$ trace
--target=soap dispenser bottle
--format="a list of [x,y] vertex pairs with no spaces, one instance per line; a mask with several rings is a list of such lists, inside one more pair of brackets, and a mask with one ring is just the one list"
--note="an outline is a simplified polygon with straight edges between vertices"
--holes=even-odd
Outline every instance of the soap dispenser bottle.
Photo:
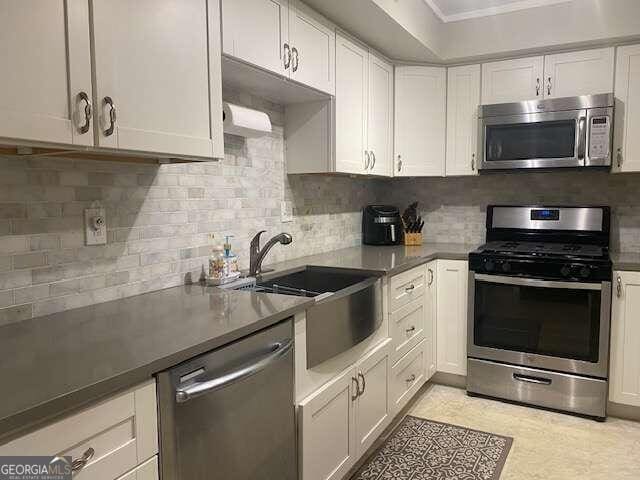
[[225,237],[224,250],[225,273],[225,277],[229,278],[233,278],[238,277],[240,273],[238,263],[238,256],[231,251],[231,247],[230,238],[233,238],[233,235],[228,235]]

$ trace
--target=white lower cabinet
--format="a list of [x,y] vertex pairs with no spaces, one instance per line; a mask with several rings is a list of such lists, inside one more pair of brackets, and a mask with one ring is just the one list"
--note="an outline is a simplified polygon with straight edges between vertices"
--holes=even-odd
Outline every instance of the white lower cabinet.
[[614,275],[611,327],[611,347],[610,400],[617,403],[640,407],[640,272],[630,272],[616,271]]
[[367,354],[354,366],[348,369],[298,404],[299,426],[300,430],[299,441],[300,469],[302,480],[340,480],[372,444],[387,426],[391,419],[388,378],[389,366],[389,349],[390,341],[387,339]]
[[436,297],[437,339],[437,371],[459,375],[466,375],[467,357],[466,347],[467,341],[468,262],[459,260],[437,260],[437,293]]
[[[0,455],[46,455],[71,456],[73,460],[88,457],[87,464],[74,474],[74,480],[114,480],[124,475],[123,480],[154,480],[158,478],[157,469],[158,439],[156,397],[155,381],[151,381],[139,387],[116,396],[80,412],[0,446]],[[147,465],[149,459],[154,460]]]
[[425,341],[423,340],[392,367],[390,378],[392,408],[394,415],[400,411],[418,391],[426,381],[426,362]]

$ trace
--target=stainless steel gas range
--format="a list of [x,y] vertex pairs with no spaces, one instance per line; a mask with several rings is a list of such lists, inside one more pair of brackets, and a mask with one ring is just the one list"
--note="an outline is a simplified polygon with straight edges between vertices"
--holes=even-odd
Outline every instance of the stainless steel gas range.
[[487,243],[469,256],[468,363],[467,392],[585,415],[601,420],[606,416],[611,298],[611,263],[608,250],[609,244],[610,212],[608,207],[553,207],[489,206],[487,212]]

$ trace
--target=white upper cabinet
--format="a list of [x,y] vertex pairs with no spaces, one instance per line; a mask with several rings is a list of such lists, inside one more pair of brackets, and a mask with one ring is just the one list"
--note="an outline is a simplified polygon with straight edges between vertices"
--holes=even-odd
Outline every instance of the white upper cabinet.
[[640,111],[640,45],[618,47],[615,81],[615,99],[614,146],[613,167],[614,171],[623,172],[631,172],[640,171]]
[[[210,97],[208,12],[207,3],[200,0],[140,0],[133,3],[127,0],[93,0],[93,29],[95,50],[96,106],[98,129],[98,146],[118,149],[190,156],[213,157],[214,146],[221,138],[212,139],[209,117],[221,117],[221,104],[208,103]],[[212,23],[211,38],[216,41],[218,33],[217,23]],[[212,85],[220,84],[219,78],[213,80]],[[212,98],[217,98],[217,92],[212,92]]]
[[289,0],[222,0],[223,40],[223,53],[243,60],[268,70],[281,74],[287,74],[291,64],[291,50],[288,44],[289,32]]
[[376,175],[391,176],[393,160],[393,92],[394,70],[392,65],[370,52],[369,59],[369,71],[368,78],[369,82],[368,95],[368,147],[370,154],[370,161],[369,172]]
[[449,68],[447,72],[447,123],[446,176],[463,175],[473,175],[477,173],[476,159],[477,155],[478,107],[480,102],[480,65],[465,66]]
[[446,69],[442,67],[405,67],[396,67],[395,74],[395,115],[394,130],[395,134],[394,151],[394,176],[443,176],[445,172],[445,135],[446,113]]
[[614,280],[611,327],[611,353],[610,400],[617,403],[640,407],[640,272],[614,272]]
[[465,376],[467,369],[467,317],[468,265],[467,261],[437,260],[437,267],[437,348],[437,371]]
[[2,0],[0,6],[0,59],[4,71],[0,77],[0,138],[89,146],[93,145],[93,128],[91,114],[92,91],[89,28],[89,8],[87,2],[82,0],[22,0],[18,1]]
[[343,173],[363,174],[367,173],[370,162],[370,156],[368,152],[367,124],[368,120],[368,92],[369,54],[367,50],[339,34],[336,38],[336,90],[335,123],[335,171]]
[[336,47],[335,28],[321,16],[314,12],[299,1],[290,0],[289,29],[289,40],[291,52],[290,78],[299,82],[330,94],[335,94],[335,53]]
[[606,48],[583,51],[564,53],[545,56],[545,64],[544,68],[545,76],[544,92],[545,98],[556,98],[573,96],[609,93],[613,91],[614,73],[614,48]]
[[516,102],[527,100],[543,98],[543,80],[544,56],[516,59],[482,64],[482,104],[488,104]]

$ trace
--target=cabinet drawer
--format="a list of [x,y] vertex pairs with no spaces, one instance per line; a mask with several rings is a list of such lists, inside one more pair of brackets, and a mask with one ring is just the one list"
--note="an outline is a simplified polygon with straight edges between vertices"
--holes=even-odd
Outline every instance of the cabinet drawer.
[[390,389],[391,387],[391,397],[393,404],[394,413],[400,411],[422,386],[425,382],[426,360],[424,349],[424,345],[425,341],[423,340],[406,355],[395,365],[392,368]]
[[392,341],[392,363],[401,358],[423,339],[425,334],[425,327],[426,313],[424,300],[421,298],[402,307],[398,310],[390,315],[390,326]]
[[158,460],[158,456],[156,455],[131,471],[120,477],[116,480],[159,480]]
[[415,300],[424,298],[426,280],[426,266],[421,266],[392,277],[390,283],[390,311],[394,312],[403,306]]
[[[158,453],[156,395],[155,382],[149,382],[135,389],[111,398],[105,401],[11,442],[0,447],[0,455],[48,455],[71,456],[74,460],[80,458],[91,448],[94,452],[84,468],[74,475],[74,480],[113,480],[129,471]],[[146,480],[147,476],[138,478]]]

